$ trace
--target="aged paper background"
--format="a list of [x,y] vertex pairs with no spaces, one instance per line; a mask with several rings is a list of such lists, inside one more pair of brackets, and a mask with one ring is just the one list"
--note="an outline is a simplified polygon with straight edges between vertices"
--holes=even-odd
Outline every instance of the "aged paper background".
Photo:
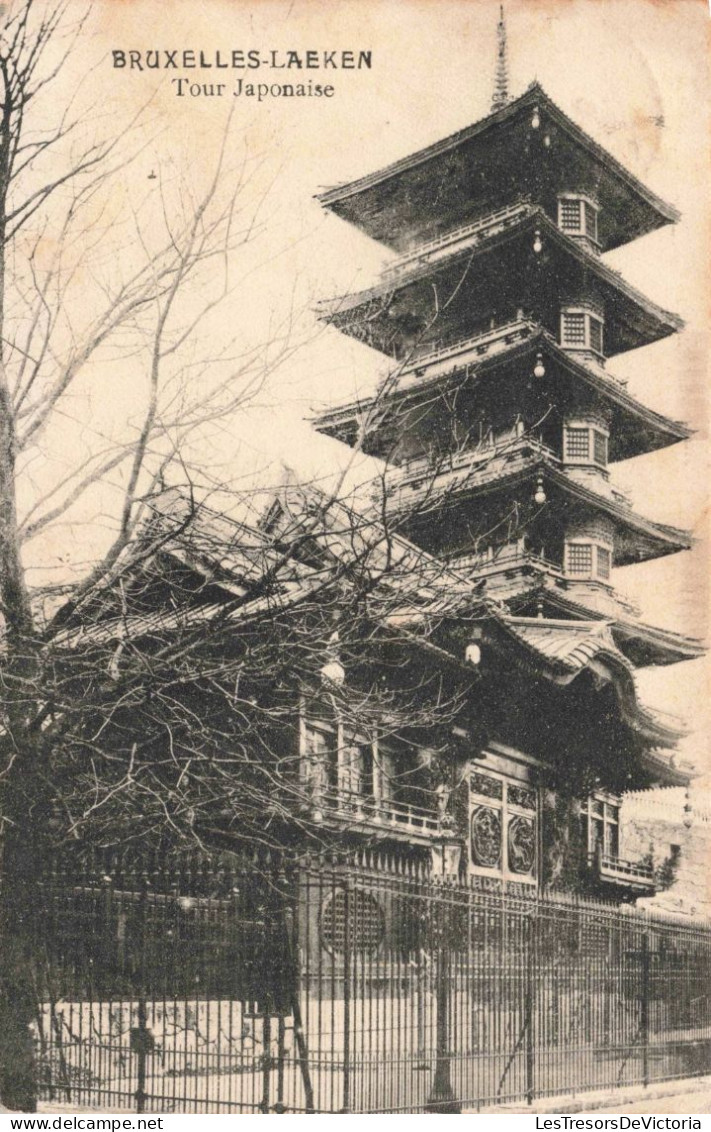
[[[255,223],[259,236],[232,266],[233,302],[205,327],[203,358],[234,333],[248,349],[287,336],[293,348],[252,402],[230,418],[215,421],[196,451],[210,483],[263,485],[291,466],[294,476],[328,481],[343,458],[340,445],[314,433],[307,420],[313,409],[371,390],[382,370],[382,358],[336,331],[320,326],[312,310],[316,300],[368,285],[382,264],[383,250],[340,220],[325,214],[313,197],[320,189],[373,171],[487,115],[495,76],[497,0],[173,0],[93,0],[86,25],[54,90],[57,103],[71,97],[81,109],[86,132],[124,134],[139,115],[138,138],[107,210],[96,216],[96,237],[105,263],[129,264],[140,251],[127,218],[139,207],[148,210],[142,233],[150,244],[150,216],[170,207],[181,180],[199,190],[212,170],[230,115],[225,190],[244,176],[244,223]],[[640,605],[644,620],[695,636],[706,636],[708,603],[708,356],[711,114],[709,107],[709,12],[703,0],[506,0],[511,95],[518,95],[536,78],[560,108],[662,198],[681,210],[682,219],[609,254],[605,260],[660,306],[683,315],[687,328],[679,335],[614,359],[614,371],[640,400],[664,414],[687,421],[698,431],[691,440],[613,467],[615,483],[630,493],[640,513],[694,532],[696,549],[617,572],[616,586]],[[27,507],[79,451],[118,437],[148,396],[145,359],[117,354],[90,366],[43,440],[42,461],[31,466],[21,491]],[[223,96],[176,94],[174,71],[113,68],[112,51],[196,51],[372,51],[372,68],[321,73],[224,71],[227,90]],[[641,699],[685,718],[692,728],[680,751],[700,772],[697,789],[711,797],[708,660],[639,672]],[[28,551],[28,564],[42,582],[84,567],[112,527],[115,498],[110,484],[95,487],[60,525]],[[271,82],[328,81],[336,87],[333,98],[233,98],[232,87],[237,78]],[[215,82],[210,72],[193,72],[195,83]],[[86,5],[70,0],[79,17]]]
[[[372,386],[381,368],[379,356],[331,329],[320,329],[311,309],[315,300],[368,284],[383,260],[379,247],[338,219],[324,214],[312,195],[321,188],[368,173],[488,114],[493,87],[497,4],[487,0],[360,0],[336,4],[323,0],[248,3],[237,0],[96,0],[55,97],[73,96],[84,109],[88,129],[121,133],[142,107],[144,146],[115,191],[115,219],[153,192],[160,209],[160,186],[187,176],[197,188],[209,171],[232,111],[228,147],[234,176],[249,166],[244,208],[258,207],[259,238],[232,269],[238,281],[228,323],[250,344],[288,331],[297,347],[253,404],[214,429],[203,454],[218,478],[228,479],[287,463],[300,476],[326,476],[339,460],[339,444],[315,435],[305,420],[312,406],[344,400]],[[685,317],[684,333],[614,359],[614,368],[636,396],[661,412],[687,421],[698,431],[692,440],[614,467],[617,484],[630,490],[639,512],[692,531],[702,543],[693,551],[618,571],[617,585],[641,605],[644,619],[698,636],[705,634],[707,604],[707,335],[709,296],[709,15],[703,0],[507,0],[511,95],[517,95],[536,78],[559,106],[655,192],[680,209],[683,219],[609,254],[606,261],[657,303]],[[175,71],[113,68],[112,50],[185,50],[370,50],[372,69],[306,73],[228,71],[223,97],[176,95]],[[116,427],[147,394],[141,366],[105,360],[87,376],[73,398],[74,413],[47,442],[48,460],[41,479],[73,444]],[[682,750],[702,771],[711,771],[708,749],[708,668],[704,660],[639,673],[640,691],[650,703],[688,718],[694,729]],[[232,85],[237,77],[270,82],[304,78],[334,82],[333,98],[233,98]],[[62,527],[32,553],[42,568],[85,558],[100,529]],[[106,256],[133,256],[125,228],[101,219]],[[91,498],[88,515],[110,511],[110,501]],[[210,70],[189,72],[197,83],[215,80]],[[224,314],[208,338],[226,331]]]

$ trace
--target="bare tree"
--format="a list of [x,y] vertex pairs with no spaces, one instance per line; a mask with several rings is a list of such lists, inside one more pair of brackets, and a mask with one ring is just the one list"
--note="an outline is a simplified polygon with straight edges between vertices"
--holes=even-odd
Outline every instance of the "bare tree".
[[[51,772],[57,755],[58,691],[69,678],[53,661],[40,597],[70,596],[73,608],[92,601],[109,579],[116,580],[124,554],[144,522],[146,504],[174,463],[189,477],[188,454],[210,424],[242,407],[293,348],[290,311],[271,334],[268,348],[222,337],[217,346],[198,351],[195,344],[245,277],[240,253],[260,235],[263,194],[250,191],[255,161],[245,156],[237,167],[227,165],[235,148],[228,126],[213,168],[197,190],[183,178],[153,172],[132,191],[126,189],[126,170],[137,166],[153,138],[150,115],[143,111],[116,134],[87,122],[78,106],[55,106],[54,86],[85,25],[74,5],[21,0],[10,9],[0,35],[0,607],[3,629],[1,799],[3,874],[0,932],[3,940],[0,976],[0,1090],[11,1107],[32,1108],[35,1088],[28,1027],[34,1011],[27,925],[43,861],[56,835],[58,782],[65,788],[70,778]],[[57,521],[70,521],[78,505],[89,497],[108,525],[99,554],[87,548],[88,568],[39,594],[30,585],[22,557]],[[73,398],[105,364],[121,366],[132,391],[123,421],[112,420],[88,440],[70,426],[60,441],[57,425],[72,417]],[[106,252],[107,233],[123,226],[121,246],[114,239]]]
[[[180,177],[150,174],[148,189],[122,192],[117,215],[115,186],[151,143],[150,114],[140,114],[117,136],[90,129],[69,106],[49,115],[54,82],[83,28],[68,5],[19,0],[0,35],[0,604],[4,634],[0,806],[3,865],[0,910],[0,1097],[11,1108],[33,1110],[37,1098],[31,1028],[36,1012],[33,943],[34,910],[46,860],[63,845],[266,843],[328,840],[332,787],[326,765],[298,734],[305,718],[338,718],[340,742],[390,741],[403,751],[400,786],[439,805],[447,727],[463,711],[472,679],[437,642],[440,629],[465,635],[484,604],[466,576],[411,544],[402,533],[462,488],[462,472],[452,469],[452,447],[427,459],[418,491],[403,493],[394,451],[385,453],[366,490],[347,500],[345,475],[322,489],[290,486],[264,511],[253,494],[207,488],[194,463],[212,423],[240,410],[295,349],[292,310],[272,326],[268,344],[249,345],[225,335],[213,346],[215,317],[246,283],[241,253],[260,235],[263,193],[254,189],[254,160],[232,167],[229,127],[213,168],[197,192]],[[74,392],[93,382],[103,366],[122,367],[134,391],[122,421],[111,421],[69,459],[53,460],[53,430],[69,410]],[[88,526],[84,569],[39,587],[31,586],[22,553],[90,499],[106,531],[98,551]],[[362,417],[354,452],[366,451],[407,359],[388,377]],[[107,232],[125,225],[124,252],[104,249]],[[474,474],[503,453],[478,437],[482,453]],[[505,520],[508,538],[522,528],[526,517],[514,511]],[[472,448],[472,436],[458,436],[461,450]]]

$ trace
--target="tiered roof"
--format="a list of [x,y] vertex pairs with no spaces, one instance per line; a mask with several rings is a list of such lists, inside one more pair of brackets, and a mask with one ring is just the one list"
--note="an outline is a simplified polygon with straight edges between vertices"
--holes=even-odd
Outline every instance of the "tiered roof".
[[[556,106],[536,82],[522,95],[475,124],[384,169],[320,194],[320,203],[400,255],[372,287],[322,304],[320,314],[331,324],[400,363],[374,395],[323,413],[317,420],[319,430],[381,457],[405,463],[389,471],[389,506],[408,536],[434,553],[445,551],[506,607],[527,613],[535,597],[538,618],[503,616],[501,629],[529,651],[541,671],[571,675],[577,664],[605,655],[629,674],[632,664],[667,663],[700,655],[698,642],[639,622],[623,600],[595,601],[558,567],[538,570],[525,546],[513,559],[506,543],[483,565],[465,549],[469,530],[496,528],[496,515],[513,506],[524,530],[528,513],[555,535],[556,515],[568,522],[604,521],[614,533],[614,566],[642,561],[690,547],[689,534],[638,515],[602,473],[581,478],[550,449],[536,424],[553,415],[549,430],[577,414],[597,413],[609,426],[609,461],[622,460],[687,439],[690,429],[642,405],[606,368],[605,359],[591,349],[572,354],[557,343],[562,311],[577,304],[604,311],[604,358],[665,338],[682,327],[682,321],[641,294],[599,259],[603,253],[680,218],[678,213],[649,190]],[[595,237],[576,238],[558,227],[559,198],[569,192],[595,204]],[[442,404],[454,411],[463,428],[454,452],[447,449]],[[673,730],[649,719],[638,727],[651,743],[671,743]],[[533,495],[544,490],[545,507],[533,508]],[[476,420],[490,422],[477,438]]]
[[[592,284],[611,311],[605,330],[605,349],[607,357],[651,343],[682,329],[683,320],[654,304],[552,222],[542,209],[524,206],[516,221],[506,225],[492,224],[462,242],[446,245],[436,258],[413,259],[402,272],[388,274],[371,288],[331,300],[320,307],[322,315],[335,326],[385,354],[409,361],[418,351],[460,341],[471,333],[474,320],[522,307],[551,332],[557,328],[561,302]],[[539,234],[543,250],[537,255],[533,248]]]
[[390,510],[401,517],[404,530],[418,531],[417,541],[427,541],[427,529],[431,530],[451,512],[467,513],[474,518],[472,508],[493,495],[500,497],[514,496],[530,498],[538,475],[543,475],[550,509],[559,506],[569,512],[574,506],[581,512],[605,515],[614,523],[617,540],[614,564],[621,567],[692,547],[692,540],[688,532],[649,519],[633,511],[626,497],[612,490],[605,494],[570,478],[562,468],[556,456],[534,441],[524,437],[519,443],[509,442],[500,453],[474,450],[459,458],[454,468],[447,467],[446,461],[438,468],[404,466],[403,473],[391,479]]
[[622,600],[615,603],[614,616],[609,612],[595,610],[574,599],[567,590],[567,583],[561,573],[546,576],[543,569],[538,570],[534,567],[529,575],[529,584],[512,586],[507,603],[513,611],[534,610],[541,608],[553,620],[561,619],[608,622],[614,640],[618,648],[635,667],[667,665],[698,658],[704,654],[704,647],[699,641],[686,635],[642,622],[635,616],[636,610],[629,610]]
[[[639,703],[632,666],[616,645],[609,623],[600,621],[567,621],[524,617],[502,616],[496,621],[497,630],[523,647],[535,669],[544,672],[550,680],[562,685],[569,684],[583,671],[589,668],[613,681],[622,717],[631,728],[656,747],[666,747],[674,744],[685,731],[679,718],[646,708]],[[677,766],[673,758],[657,749],[641,753],[641,764],[663,784],[681,784],[688,782],[689,776],[683,767]]]
[[[601,210],[599,241],[604,252],[679,219],[679,213],[649,190],[597,142],[562,112],[536,81],[523,95],[476,123],[381,170],[323,192],[318,198],[323,205],[385,245],[401,252],[488,213],[534,191],[538,203],[543,203],[560,183],[562,173],[573,182],[594,183]],[[532,186],[532,146],[545,150],[537,170],[536,184]],[[540,120],[539,128],[531,130],[532,116],[537,107]]]
[[516,319],[510,323],[424,357],[417,358],[387,378],[384,392],[326,410],[315,419],[317,430],[353,445],[361,434],[361,422],[373,418],[366,437],[368,452],[386,457],[391,441],[387,425],[412,407],[430,407],[435,396],[456,393],[459,406],[471,398],[483,398],[489,388],[498,396],[504,383],[520,396],[529,382],[535,358],[541,351],[547,372],[547,381],[542,393],[557,404],[574,403],[577,397],[593,396],[611,415],[609,459],[613,463],[687,439],[692,431],[685,424],[659,414],[631,395],[623,384],[606,369],[574,357],[561,348],[551,335],[529,319]]

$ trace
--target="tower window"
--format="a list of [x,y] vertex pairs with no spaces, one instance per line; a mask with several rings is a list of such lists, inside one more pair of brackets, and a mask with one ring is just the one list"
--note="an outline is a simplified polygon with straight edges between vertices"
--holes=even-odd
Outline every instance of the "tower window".
[[572,575],[589,576],[592,574],[592,568],[593,558],[592,554],[593,548],[591,544],[581,544],[576,543],[568,545],[567,550],[568,551],[567,558],[568,573]]
[[597,211],[588,201],[583,202],[585,227],[585,234],[591,239],[597,242],[598,236],[598,227],[597,222],[598,218]]
[[574,199],[561,199],[559,203],[559,223],[562,230],[565,231],[580,232],[581,228],[581,201]]
[[602,323],[591,315],[589,318],[589,337],[591,349],[600,354],[602,353],[603,340]]
[[569,577],[587,578],[593,580],[597,579],[607,582],[610,576],[612,561],[612,553],[610,548],[596,543],[570,542],[566,544],[566,572]]
[[599,355],[603,355],[604,333],[604,324],[601,318],[588,310],[568,308],[561,311],[560,339],[562,346],[574,349],[587,349]]
[[598,430],[593,430],[594,444],[594,457],[595,463],[603,466],[607,466],[608,460],[608,440],[606,435]]
[[603,468],[607,466],[608,460],[608,441],[607,434],[591,424],[581,422],[568,422],[564,429],[564,463],[593,463]]
[[580,346],[585,345],[586,341],[585,313],[564,313],[562,317],[562,344],[571,346],[576,345]]
[[600,578],[609,579],[611,568],[611,555],[609,550],[597,545],[597,573]]
[[590,455],[590,430],[586,427],[569,427],[565,429],[565,452],[567,457],[588,459]]
[[585,237],[590,241],[597,245],[598,237],[598,208],[590,201],[581,195],[567,194],[558,198],[558,225],[560,229],[574,237]]

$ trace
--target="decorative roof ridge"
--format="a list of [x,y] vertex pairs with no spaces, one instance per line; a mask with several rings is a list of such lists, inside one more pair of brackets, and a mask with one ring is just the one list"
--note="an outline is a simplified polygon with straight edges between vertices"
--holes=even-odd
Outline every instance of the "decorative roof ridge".
[[603,654],[623,668],[634,684],[634,670],[632,665],[616,646],[609,632],[609,621],[593,622],[565,621],[556,619],[538,618],[518,618],[501,615],[497,619],[503,627],[518,640],[537,655],[541,655],[540,649],[524,636],[522,640],[520,631],[527,629],[538,629],[565,635],[584,634],[586,640],[574,646],[569,655],[546,655],[546,660],[552,667],[574,672],[578,671],[596,657]]
[[[203,500],[198,501],[190,498],[187,492],[178,486],[171,486],[146,500],[146,507],[156,516],[160,518],[170,518],[175,516],[175,512],[182,507],[191,507],[194,518],[202,514],[217,519],[222,523],[248,533],[262,541],[266,541],[264,534],[257,527],[226,514],[222,511],[216,509]],[[169,506],[160,506],[163,502],[168,502]]]
[[[153,551],[187,563],[230,592],[223,602],[210,602],[202,606],[168,611],[162,610],[108,618],[104,621],[52,622],[47,635],[47,645],[128,637],[133,630],[143,635],[153,628],[170,629],[192,621],[208,621],[221,616],[228,621],[247,620],[296,605],[336,577],[342,553],[353,554],[356,533],[372,555],[386,563],[379,583],[395,600],[407,584],[413,589],[413,571],[418,579],[416,596],[422,599],[421,604],[403,604],[399,611],[400,616],[437,614],[443,616],[491,605],[479,592],[478,583],[398,533],[388,532],[376,514],[355,508],[312,485],[293,487],[288,485],[271,496],[292,505],[293,545],[300,541],[298,523],[309,521],[309,503],[322,503],[321,522],[311,534],[331,556],[331,562],[319,566],[304,564],[294,557],[293,546],[280,552],[278,533],[275,542],[258,527],[234,519],[206,506],[195,505],[191,517],[198,520],[207,511],[208,521],[258,537],[261,573],[245,549],[229,569],[218,554],[213,559],[215,544],[204,548],[202,560],[187,558],[184,547],[193,550],[204,529],[179,525],[162,539]],[[181,506],[193,506],[178,488],[164,493],[169,506],[163,512],[153,500],[153,521],[175,517]],[[217,565],[239,589],[225,587],[224,579],[213,574]],[[341,530],[343,515],[363,525]],[[220,552],[219,529],[207,531]],[[272,573],[268,591],[263,588],[263,581]],[[293,507],[294,500],[303,505],[303,511]]]
[[344,182],[315,195],[321,206],[329,207],[338,200],[357,195],[362,190],[375,185],[444,153],[510,119],[523,107],[540,101],[563,128],[598,161],[604,162],[629,188],[640,196],[668,222],[676,222],[681,218],[678,210],[664,201],[648,188],[617,159],[563,112],[547,94],[538,81],[533,81],[523,94],[500,109],[440,140],[378,170],[350,182]]
[[592,633],[601,632],[605,627],[614,623],[614,619],[602,616],[599,618],[587,620],[583,619],[548,618],[542,617],[505,614],[501,619],[507,623],[514,625],[568,629],[576,629],[587,630]]

